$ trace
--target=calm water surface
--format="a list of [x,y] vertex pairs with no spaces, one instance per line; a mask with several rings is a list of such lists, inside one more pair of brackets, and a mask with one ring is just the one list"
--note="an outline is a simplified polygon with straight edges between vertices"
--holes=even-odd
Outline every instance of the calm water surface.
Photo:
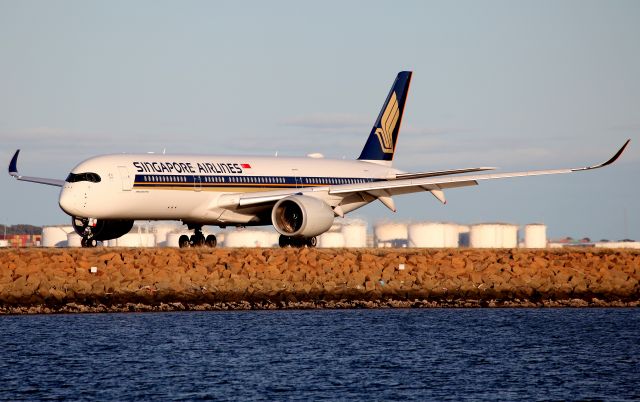
[[420,310],[259,311],[76,315],[0,316],[0,400],[80,399],[117,400],[443,400],[574,400],[585,399],[627,400],[640,399],[640,309],[428,309]]

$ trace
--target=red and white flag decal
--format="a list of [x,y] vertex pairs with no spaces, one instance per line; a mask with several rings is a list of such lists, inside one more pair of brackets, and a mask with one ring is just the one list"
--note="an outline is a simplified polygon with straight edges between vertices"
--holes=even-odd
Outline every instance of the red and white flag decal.
[[251,168],[251,165],[249,164],[243,164],[245,163],[241,164],[241,167],[244,168]]

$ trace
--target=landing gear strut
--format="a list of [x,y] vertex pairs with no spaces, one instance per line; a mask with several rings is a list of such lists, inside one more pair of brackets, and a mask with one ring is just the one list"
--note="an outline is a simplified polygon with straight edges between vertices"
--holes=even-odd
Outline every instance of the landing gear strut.
[[308,238],[298,237],[293,237],[282,235],[279,238],[279,243],[280,247],[284,248],[288,247],[301,248],[305,247],[312,248],[316,247],[317,243],[317,238],[315,237]]
[[180,236],[178,243],[180,248],[193,247],[201,247],[205,246],[213,248],[217,246],[217,238],[213,235],[209,235],[205,237],[202,231],[202,225],[191,224],[187,224],[188,230],[194,230],[194,235],[189,236],[185,235]]

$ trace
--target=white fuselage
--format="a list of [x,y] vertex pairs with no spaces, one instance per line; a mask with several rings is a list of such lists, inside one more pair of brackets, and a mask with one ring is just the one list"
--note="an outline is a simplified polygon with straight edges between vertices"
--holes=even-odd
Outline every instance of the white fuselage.
[[[300,188],[314,187],[316,197],[322,199],[330,205],[344,200],[340,198],[333,200],[326,190],[331,185],[378,181],[393,178],[400,171],[384,165],[362,161],[336,160],[320,158],[254,157],[240,156],[133,154],[119,154],[94,157],[80,163],[72,171],[70,176],[94,172],[100,180],[67,181],[62,188],[59,200],[60,207],[70,216],[103,219],[164,220],[178,220],[217,225],[249,225],[271,224],[268,214],[271,206],[244,208],[228,208],[223,200],[231,194],[271,191],[275,193]],[[367,204],[373,199],[356,199],[341,206],[345,213]]]

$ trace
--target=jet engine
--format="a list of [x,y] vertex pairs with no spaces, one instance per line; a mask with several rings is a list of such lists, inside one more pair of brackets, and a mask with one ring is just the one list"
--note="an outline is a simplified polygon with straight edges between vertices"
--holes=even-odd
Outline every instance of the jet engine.
[[[109,220],[97,219],[95,221],[95,225],[91,225],[92,238],[97,241],[101,241],[115,239],[120,237],[127,233],[132,229],[134,222],[133,220]],[[84,237],[86,229],[92,222],[86,218],[73,217],[71,222],[76,233]]]
[[274,205],[271,216],[274,227],[281,235],[292,237],[301,237],[310,238],[321,234],[327,231],[333,224],[335,215],[330,206],[321,200],[312,197],[301,195],[294,195],[282,199]]

